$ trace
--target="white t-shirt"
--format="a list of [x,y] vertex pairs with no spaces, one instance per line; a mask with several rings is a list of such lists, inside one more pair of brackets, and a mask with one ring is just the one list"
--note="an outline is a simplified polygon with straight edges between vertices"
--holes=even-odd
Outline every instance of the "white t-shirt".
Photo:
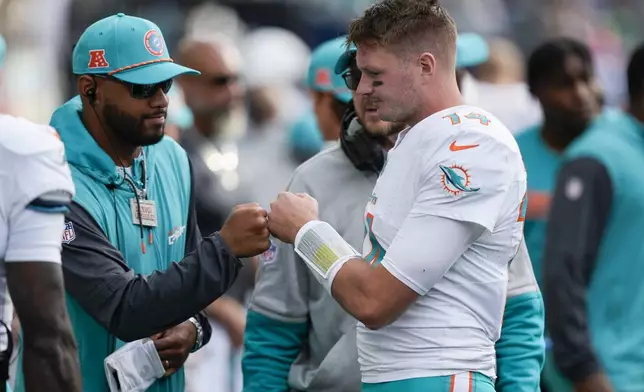
[[[13,314],[13,308],[7,289],[4,263],[15,262],[61,262],[61,239],[64,228],[64,212],[75,192],[70,171],[65,159],[63,143],[59,139],[56,132],[49,126],[35,124],[26,120],[5,115],[0,115],[0,253],[0,320],[10,327]],[[4,350],[7,343],[3,328],[0,328],[0,350]]]
[[[507,289],[509,263],[516,255],[523,237],[524,198],[526,190],[526,175],[519,149],[510,131],[493,115],[474,106],[457,106],[432,115],[399,135],[367,206],[365,224],[367,232],[363,248],[363,257],[376,265],[380,261],[389,272],[419,295],[418,299],[393,323],[379,330],[371,330],[358,323],[358,347],[363,382],[374,383],[421,377],[430,377],[477,371],[495,378],[495,342],[499,339]],[[434,265],[427,264],[436,246],[459,246],[447,236],[435,240],[441,231],[434,226],[443,219],[479,225],[483,233],[444,271],[437,274]],[[423,234],[432,235],[431,240],[423,241]]]

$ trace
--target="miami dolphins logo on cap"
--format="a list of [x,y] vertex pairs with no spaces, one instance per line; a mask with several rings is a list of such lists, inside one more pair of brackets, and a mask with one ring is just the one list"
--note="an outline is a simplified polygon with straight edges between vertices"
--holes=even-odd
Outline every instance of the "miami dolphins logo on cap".
[[155,30],[149,30],[145,35],[144,39],[144,43],[146,48],[148,52],[155,56],[159,56],[163,55],[165,48],[164,40],[159,32]]
[[441,177],[441,182],[444,190],[448,193],[454,196],[464,193],[476,192],[481,188],[471,188],[471,178],[467,170],[461,166],[457,165],[447,166],[439,165],[439,167],[443,173]]

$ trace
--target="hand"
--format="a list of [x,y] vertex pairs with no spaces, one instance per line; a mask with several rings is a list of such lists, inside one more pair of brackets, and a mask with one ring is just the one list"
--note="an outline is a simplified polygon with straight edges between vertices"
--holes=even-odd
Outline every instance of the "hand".
[[596,373],[583,380],[576,383],[575,382],[574,389],[575,392],[613,392],[613,389],[608,379],[605,374],[601,373]]
[[545,192],[529,191],[527,195],[528,205],[526,216],[528,219],[537,220],[543,220],[547,219],[551,204],[552,200],[552,196],[549,192]]
[[235,299],[224,296],[222,296],[215,301],[206,308],[205,311],[208,316],[216,320],[228,333],[232,345],[236,348],[242,347],[244,342],[244,334],[246,323],[246,315],[243,306]]
[[271,211],[269,215],[268,226],[269,231],[277,238],[286,243],[294,243],[298,232],[306,223],[318,219],[318,204],[316,200],[307,194],[295,194],[288,192],[283,192],[278,195],[278,198],[270,204]]
[[166,372],[164,376],[169,376],[176,372],[185,362],[196,343],[197,334],[196,327],[190,321],[185,322],[154,336],[151,337],[153,341]]
[[222,238],[237,258],[256,256],[267,250],[270,246],[269,233],[267,226],[267,211],[259,206],[257,203],[252,203],[235,206],[219,233]]

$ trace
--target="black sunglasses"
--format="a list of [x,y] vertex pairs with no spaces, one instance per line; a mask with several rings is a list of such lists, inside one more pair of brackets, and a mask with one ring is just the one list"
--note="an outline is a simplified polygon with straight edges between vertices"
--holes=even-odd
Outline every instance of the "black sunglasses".
[[121,80],[113,76],[109,75],[104,75],[96,74],[92,76],[99,77],[120,83],[129,88],[130,96],[136,99],[149,99],[153,97],[157,92],[160,88],[166,95],[171,88],[173,84],[173,79],[169,79],[165,81],[155,84],[139,84],[129,83]]
[[352,67],[341,75],[345,83],[346,87],[353,91],[356,91],[358,87],[362,74],[362,72],[356,67]]

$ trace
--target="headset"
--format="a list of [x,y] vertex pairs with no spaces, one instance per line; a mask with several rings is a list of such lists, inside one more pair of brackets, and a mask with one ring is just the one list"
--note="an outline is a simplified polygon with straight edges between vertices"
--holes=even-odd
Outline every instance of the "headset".
[[93,86],[86,90],[85,94],[87,97],[89,101],[90,105],[94,105],[96,98],[96,84],[95,80],[91,79],[93,80]]
[[384,165],[386,157],[386,153],[379,141],[378,137],[368,134],[360,123],[354,107],[353,101],[350,101],[347,109],[344,113],[341,123],[340,143],[341,147],[345,154],[356,168],[361,171],[369,171],[378,174],[380,173]]

